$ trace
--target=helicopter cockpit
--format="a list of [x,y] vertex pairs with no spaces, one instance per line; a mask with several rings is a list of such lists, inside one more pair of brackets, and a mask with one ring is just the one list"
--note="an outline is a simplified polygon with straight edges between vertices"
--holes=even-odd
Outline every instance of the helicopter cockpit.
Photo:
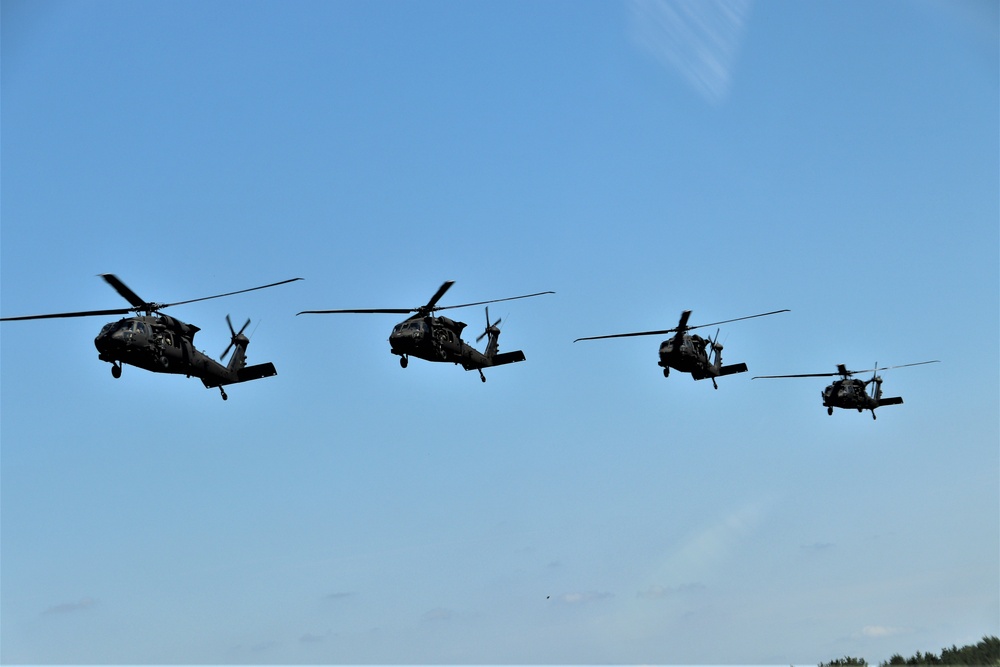
[[427,324],[423,319],[418,320],[408,320],[394,326],[391,337],[404,337],[421,338],[428,332],[429,328]]
[[99,334],[98,333],[98,338],[108,335],[112,333],[121,329],[123,324],[128,322],[125,320],[119,320],[119,321],[108,323],[103,326]]
[[115,334],[121,332],[125,334],[134,333],[145,335],[147,330],[145,323],[130,319],[123,319],[116,322],[106,324],[101,330],[97,338],[107,338],[111,337]]

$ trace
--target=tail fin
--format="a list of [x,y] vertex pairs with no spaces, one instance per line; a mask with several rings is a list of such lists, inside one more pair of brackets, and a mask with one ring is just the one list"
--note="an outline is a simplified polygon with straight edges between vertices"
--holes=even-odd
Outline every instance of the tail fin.
[[[498,318],[495,322],[490,322],[488,306],[485,308],[486,322],[486,327],[483,333],[475,340],[478,342],[485,337],[489,338],[483,355],[492,362],[497,355],[499,350],[498,343],[500,332],[499,325],[502,319]],[[492,365],[498,365],[494,361]]]
[[234,329],[230,317],[227,313],[226,320],[231,333],[231,341],[220,357],[220,360],[224,360],[227,354],[234,348],[232,357],[227,367],[230,372],[236,373],[245,366],[245,350],[249,343],[249,339],[243,333],[250,322],[249,317],[237,333]]
[[231,345],[233,352],[227,367],[230,372],[238,373],[246,366],[246,349],[249,343],[249,339],[241,333],[234,337]]

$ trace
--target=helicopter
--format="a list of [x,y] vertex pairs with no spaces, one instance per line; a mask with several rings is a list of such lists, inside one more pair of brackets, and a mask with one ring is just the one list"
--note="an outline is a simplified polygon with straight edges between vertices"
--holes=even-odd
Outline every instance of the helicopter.
[[223,400],[229,400],[223,386],[274,376],[278,373],[271,362],[246,367],[246,349],[250,340],[244,333],[250,319],[237,332],[233,327],[230,317],[226,316],[232,339],[219,359],[223,361],[232,349],[233,355],[225,366],[194,348],[193,337],[201,329],[160,312],[168,307],[223,297],[276,286],[300,280],[295,278],[257,287],[206,297],[171,303],[146,302],[113,274],[100,274],[104,280],[131,304],[130,308],[100,310],[0,318],[6,321],[135,314],[104,326],[94,340],[99,359],[112,364],[111,373],[116,379],[121,377],[123,365],[129,364],[155,373],[181,374],[200,378],[206,388],[219,388]]
[[[745,362],[723,366],[721,355],[723,347],[718,341],[719,329],[714,339],[704,338],[696,334],[690,335],[686,332],[699,328],[713,326],[790,311],[784,309],[766,313],[695,326],[689,326],[688,321],[692,311],[688,310],[683,311],[677,327],[671,329],[578,338],[574,341],[667,334],[674,332],[674,336],[662,342],[659,349],[659,360],[658,365],[662,367],[664,377],[669,377],[670,368],[685,373],[690,373],[694,380],[711,379],[714,388],[719,389],[715,378],[737,373],[747,372],[748,368]],[[709,351],[714,352],[714,360],[710,360]]]
[[312,310],[302,311],[296,314],[333,314],[358,313],[413,314],[405,320],[395,325],[389,337],[391,353],[400,356],[399,365],[406,369],[410,356],[433,362],[450,362],[462,366],[466,371],[477,370],[482,382],[486,382],[484,368],[524,361],[525,357],[521,350],[499,354],[500,318],[491,323],[487,305],[485,330],[476,340],[488,339],[485,351],[481,352],[460,338],[466,324],[443,316],[434,316],[435,311],[461,308],[532,297],[555,293],[550,291],[492,300],[448,306],[437,306],[438,302],[451,287],[455,281],[445,281],[426,305],[407,309],[362,309]]
[[[859,413],[867,409],[871,411],[873,420],[876,419],[875,409],[885,405],[896,405],[904,403],[901,397],[883,397],[881,386],[883,381],[877,372],[898,368],[939,363],[939,359],[922,362],[879,368],[877,362],[874,369],[855,371],[848,370],[844,364],[837,364],[837,373],[800,374],[788,375],[756,376],[751,379],[766,379],[812,377],[841,377],[821,391],[822,400],[828,414],[832,416],[834,407],[845,409],[856,409]],[[867,381],[851,377],[855,374],[873,372],[872,378]],[[874,395],[867,394],[867,386],[874,384]]]

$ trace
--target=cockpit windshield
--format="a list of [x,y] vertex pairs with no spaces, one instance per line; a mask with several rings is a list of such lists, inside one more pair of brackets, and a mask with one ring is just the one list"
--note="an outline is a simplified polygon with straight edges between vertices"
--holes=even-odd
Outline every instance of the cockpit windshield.
[[397,324],[393,329],[394,334],[423,332],[426,331],[427,327],[426,323],[420,319],[415,321],[407,321]]
[[131,329],[132,321],[127,319],[105,324],[99,335],[109,335],[120,330],[127,330]]

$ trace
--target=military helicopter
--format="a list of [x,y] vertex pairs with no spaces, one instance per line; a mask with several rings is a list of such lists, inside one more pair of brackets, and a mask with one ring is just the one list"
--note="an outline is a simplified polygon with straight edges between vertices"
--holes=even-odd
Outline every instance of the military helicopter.
[[231,332],[231,341],[219,359],[223,361],[232,349],[234,352],[226,367],[193,347],[193,338],[200,328],[159,312],[168,307],[223,297],[276,286],[300,280],[296,278],[244,290],[172,303],[146,302],[112,273],[100,276],[131,304],[130,308],[100,310],[0,318],[4,321],[135,314],[104,326],[94,341],[101,360],[111,363],[112,377],[121,378],[123,365],[129,364],[152,372],[178,374],[199,377],[206,388],[219,387],[223,400],[229,399],[222,386],[274,376],[277,371],[271,362],[246,367],[246,350],[250,339],[243,333],[251,320],[246,321],[239,331],[234,330],[230,317],[225,316]]
[[[711,379],[714,388],[719,389],[715,378],[737,373],[748,372],[745,362],[723,366],[721,357],[722,345],[718,343],[718,329],[714,340],[686,333],[695,329],[765,316],[789,311],[785,309],[766,313],[706,324],[690,326],[687,323],[692,311],[688,310],[683,311],[677,327],[671,329],[578,338],[574,341],[667,334],[674,332],[674,336],[662,342],[659,349],[660,360],[657,364],[662,367],[664,377],[668,377],[671,368],[684,373],[690,373],[694,380]],[[709,348],[714,354],[714,360],[709,359]]]
[[[896,405],[904,403],[902,397],[883,397],[881,387],[883,380],[877,373],[885,370],[936,363],[940,360],[922,362],[879,368],[876,364],[874,369],[855,371],[848,370],[844,364],[838,364],[836,373],[801,374],[789,375],[757,376],[751,379],[763,379],[840,376],[840,378],[824,389],[821,393],[823,404],[827,409],[828,415],[832,416],[834,407],[845,409],[856,409],[859,413],[867,409],[871,411],[873,419],[876,419],[875,409],[885,405]],[[873,372],[872,378],[866,381],[850,377],[854,374]],[[874,395],[870,396],[866,390],[869,384],[874,384]]]
[[461,339],[462,330],[468,325],[443,316],[434,316],[435,311],[460,308],[532,297],[555,293],[550,291],[499,299],[448,306],[435,305],[455,282],[445,281],[426,305],[415,308],[403,309],[364,309],[312,310],[302,311],[296,314],[314,314],[375,313],[398,314],[415,313],[394,327],[389,338],[391,353],[400,356],[400,366],[405,369],[411,356],[433,362],[450,362],[461,365],[465,370],[478,370],[482,382],[486,382],[484,368],[524,361],[525,357],[521,350],[499,354],[498,342],[500,318],[491,323],[487,305],[486,310],[486,329],[476,340],[478,344],[485,336],[488,340],[484,353],[479,351]]

